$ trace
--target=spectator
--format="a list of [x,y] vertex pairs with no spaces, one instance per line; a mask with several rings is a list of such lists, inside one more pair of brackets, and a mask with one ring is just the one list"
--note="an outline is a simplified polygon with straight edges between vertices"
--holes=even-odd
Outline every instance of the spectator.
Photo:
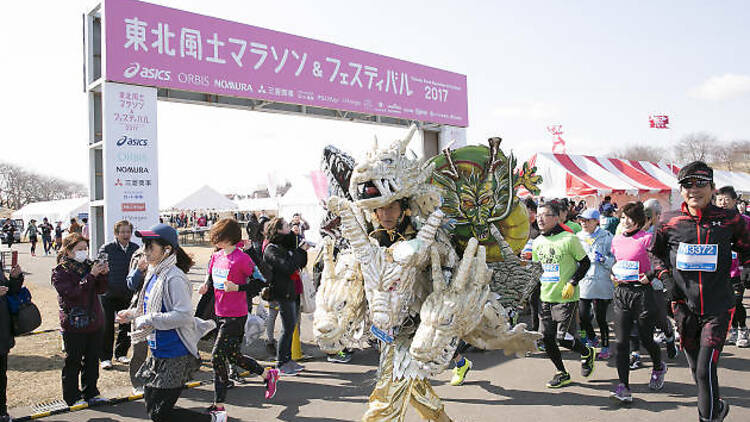
[[[107,289],[107,279],[108,267],[106,262],[92,262],[88,260],[88,242],[78,233],[73,232],[65,238],[58,256],[58,264],[52,271],[52,283],[58,294],[58,298],[60,322],[66,354],[62,374],[63,399],[70,406],[86,402],[90,404],[105,401],[99,394],[97,386],[99,375],[99,356],[101,349],[101,329],[103,325],[103,314],[101,304],[95,295],[105,293]],[[80,376],[83,390],[78,389]]]
[[43,223],[38,227],[41,231],[44,250],[45,256],[49,255],[52,244],[52,240],[51,233],[54,228],[49,222],[47,217],[43,217]]
[[304,236],[305,231],[310,229],[310,227],[307,221],[302,218],[300,213],[294,213],[290,225],[294,225],[296,224],[300,226],[300,232],[299,234],[303,240],[305,238],[305,234]]
[[611,204],[605,204],[602,208],[602,216],[600,220],[601,227],[609,232],[614,236],[616,234],[617,228],[619,224],[619,219],[613,216],[614,208]]
[[[126,220],[121,220],[114,224],[115,240],[100,247],[100,253],[106,253],[108,258],[110,271],[108,277],[108,284],[107,291],[101,298],[104,314],[103,346],[101,350],[100,360],[102,369],[108,370],[113,368],[113,343],[115,339],[114,327],[116,313],[129,307],[132,297],[132,291],[128,288],[126,280],[132,255],[139,249],[137,244],[130,242],[133,228],[132,224]],[[115,361],[124,364],[130,363],[127,356],[130,345],[130,324],[119,324],[114,350]]]
[[290,231],[289,225],[282,217],[277,217],[268,222],[266,229],[266,237],[269,243],[264,252],[264,260],[271,270],[270,291],[271,300],[278,302],[282,321],[283,329],[277,352],[277,364],[281,373],[286,376],[295,375],[305,368],[291,359],[291,347],[293,333],[296,325],[299,305],[299,292],[292,279],[292,275],[307,264],[307,253],[304,244],[302,248],[296,247],[295,235]]
[[89,232],[88,218],[84,217],[83,219],[82,217],[82,223],[81,233],[84,238],[88,240],[90,239]]
[[10,313],[7,301],[7,295],[13,295],[18,294],[22,286],[23,280],[23,273],[20,267],[17,265],[11,268],[9,280],[0,268],[0,422],[9,422],[11,419],[7,411],[7,397],[6,395],[7,387],[8,354],[15,344]]
[[16,230],[15,225],[10,218],[7,218],[4,223],[2,227],[2,231],[5,239],[5,242],[8,246],[8,248],[12,248],[12,246],[15,240],[15,232]]
[[62,245],[63,236],[63,232],[66,230],[62,228],[62,224],[61,220],[56,222],[55,233],[55,242],[54,240],[55,247],[55,251],[58,253]]
[[31,256],[36,256],[35,252],[36,250],[36,246],[38,238],[38,229],[36,225],[36,219],[31,219],[27,228],[26,233],[25,233],[31,245],[30,252]]
[[79,233],[80,234],[82,230],[81,226],[77,222],[76,218],[71,218],[70,221],[70,225],[68,229],[69,234],[75,233]]

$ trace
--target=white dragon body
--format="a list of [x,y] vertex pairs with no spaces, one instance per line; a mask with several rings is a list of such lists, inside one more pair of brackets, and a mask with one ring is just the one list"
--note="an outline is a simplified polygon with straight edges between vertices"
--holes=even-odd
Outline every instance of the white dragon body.
[[[450,362],[460,339],[486,349],[505,349],[506,353],[521,354],[535,349],[534,343],[541,335],[525,331],[523,323],[511,328],[504,308],[490,289],[492,270],[487,267],[484,247],[478,247],[476,239],[471,240],[460,262],[451,242],[450,227],[444,219],[439,191],[428,182],[434,167],[406,157],[406,148],[416,128],[412,127],[407,137],[380,151],[376,148],[352,170],[349,188],[350,200],[335,195],[328,199],[327,210],[340,218],[340,233],[349,243],[350,249],[342,252],[334,260],[332,242],[324,245],[324,266],[314,319],[314,333],[321,348],[329,354],[348,347],[363,347],[362,327],[367,324],[382,342],[380,377],[365,420],[392,420],[382,415],[383,404],[373,405],[373,401],[382,399],[381,390],[403,388],[403,382],[423,382],[444,370]],[[400,200],[408,202],[408,215],[417,234],[412,238],[399,240],[387,248],[368,235],[367,222],[378,228],[374,210]],[[502,267],[510,274],[524,275],[514,260],[507,260]]]

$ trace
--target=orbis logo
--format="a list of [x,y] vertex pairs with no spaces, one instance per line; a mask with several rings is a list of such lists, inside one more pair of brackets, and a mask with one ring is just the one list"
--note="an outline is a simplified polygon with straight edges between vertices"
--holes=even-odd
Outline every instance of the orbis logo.
[[137,73],[141,78],[167,81],[171,80],[171,70],[164,70],[156,68],[143,67],[137,62],[131,62],[129,66],[123,71],[123,76],[127,78],[133,78]]
[[144,138],[139,139],[137,138],[133,138],[123,135],[117,140],[116,145],[119,146],[127,145],[132,146],[144,146],[142,147],[148,146],[148,140]]

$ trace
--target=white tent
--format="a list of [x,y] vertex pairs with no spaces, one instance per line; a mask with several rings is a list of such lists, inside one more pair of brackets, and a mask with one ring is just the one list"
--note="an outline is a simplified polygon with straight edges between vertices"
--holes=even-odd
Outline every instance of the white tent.
[[279,215],[289,221],[294,213],[300,213],[303,219],[308,222],[310,228],[305,234],[306,239],[315,242],[320,241],[319,227],[325,213],[319,199],[317,198],[310,174],[306,174],[297,177],[291,181],[291,187],[282,198],[279,199]]
[[237,200],[233,201],[236,203],[238,211],[278,211],[278,203],[276,198],[247,198],[245,199]]
[[77,198],[30,203],[13,213],[13,218],[18,218],[23,219],[25,226],[32,219],[41,222],[44,217],[47,217],[51,223],[62,221],[66,226],[70,219],[74,217],[78,218],[83,214],[88,214],[89,210],[89,197],[83,197]]
[[206,185],[179,201],[168,207],[166,210],[204,210],[219,211],[234,210],[238,209],[237,204],[212,188]]

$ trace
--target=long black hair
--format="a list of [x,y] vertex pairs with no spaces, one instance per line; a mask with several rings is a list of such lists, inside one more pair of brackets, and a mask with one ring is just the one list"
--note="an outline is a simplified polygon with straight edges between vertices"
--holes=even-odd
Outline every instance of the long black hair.
[[144,239],[144,246],[147,247],[150,242],[155,242],[163,248],[169,247],[173,250],[172,254],[176,254],[177,261],[176,266],[185,273],[187,274],[190,268],[194,265],[194,261],[191,256],[186,253],[183,248],[178,245],[177,247],[174,247],[163,239],[157,238],[155,239]]

